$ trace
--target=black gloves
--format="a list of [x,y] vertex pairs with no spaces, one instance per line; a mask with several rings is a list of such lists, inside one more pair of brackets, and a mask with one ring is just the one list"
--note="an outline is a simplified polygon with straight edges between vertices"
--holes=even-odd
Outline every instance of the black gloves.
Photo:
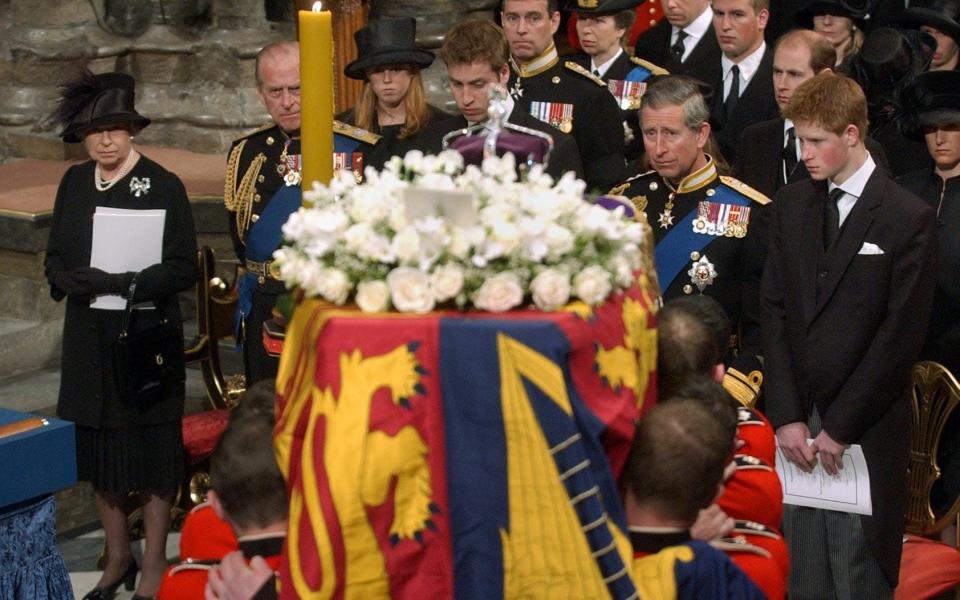
[[78,267],[69,270],[53,272],[50,277],[55,288],[65,295],[78,298],[87,298],[94,295],[103,294],[126,294],[135,273],[130,272],[122,273],[107,273],[100,269],[89,267]]

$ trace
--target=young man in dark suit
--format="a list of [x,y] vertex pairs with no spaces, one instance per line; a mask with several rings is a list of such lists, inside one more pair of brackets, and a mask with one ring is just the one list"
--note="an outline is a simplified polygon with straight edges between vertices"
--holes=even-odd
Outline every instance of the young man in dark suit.
[[841,597],[890,598],[898,579],[907,486],[906,475],[910,430],[910,408],[904,393],[912,366],[922,344],[932,304],[936,255],[934,212],[923,202],[891,181],[877,166],[864,145],[868,107],[862,90],[851,79],[827,72],[810,79],[796,90],[783,115],[794,122],[810,178],[778,191],[770,221],[770,244],[761,290],[766,408],[785,458],[807,472],[819,461],[828,474],[837,474],[847,444],[861,444],[870,476],[872,516],[793,506],[785,506],[784,531],[791,548],[791,599]]
[[720,60],[720,76],[713,81],[714,89],[711,119],[724,157],[732,164],[736,162],[737,144],[743,129],[749,125],[778,116],[779,112],[774,96],[772,80],[773,50],[764,42],[764,32],[769,14],[769,0],[713,0],[713,24],[722,53]]
[[[450,131],[487,121],[491,87],[499,85],[505,87],[510,75],[508,44],[502,30],[491,21],[485,19],[465,21],[457,24],[447,33],[439,54],[447,67],[450,90],[462,117],[446,120],[444,124]],[[508,112],[504,121],[551,135],[554,144],[545,171],[556,179],[571,170],[579,177],[583,177],[582,164],[574,138],[524,112],[516,106],[513,100],[508,95],[507,102]],[[517,156],[518,163],[526,158]]]
[[686,75],[710,84],[720,77],[719,59],[721,52],[713,27],[713,14],[708,0],[666,0],[662,2],[665,19],[638,38],[635,48],[635,57],[648,61],[667,69],[670,73]]

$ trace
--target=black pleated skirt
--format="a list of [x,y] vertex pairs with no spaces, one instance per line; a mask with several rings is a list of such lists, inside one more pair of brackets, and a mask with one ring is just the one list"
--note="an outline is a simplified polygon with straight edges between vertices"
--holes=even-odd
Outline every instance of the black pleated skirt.
[[89,481],[97,491],[119,493],[172,491],[178,487],[184,476],[184,453],[180,420],[150,426],[116,429],[102,429],[76,426],[78,480]]

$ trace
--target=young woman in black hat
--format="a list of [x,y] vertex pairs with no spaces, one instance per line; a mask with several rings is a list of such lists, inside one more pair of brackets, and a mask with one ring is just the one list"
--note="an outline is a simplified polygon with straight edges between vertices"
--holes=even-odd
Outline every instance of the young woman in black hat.
[[436,154],[442,150],[442,128],[437,128],[436,123],[451,116],[427,103],[420,70],[429,66],[434,60],[434,55],[428,51],[417,48],[415,42],[415,18],[384,18],[372,21],[354,35],[360,56],[344,68],[348,77],[365,81],[363,90],[357,105],[337,118],[379,135],[381,139],[365,157],[365,164],[380,170],[391,157],[416,149],[428,154]]
[[936,41],[936,49],[931,59],[930,70],[956,70],[960,61],[960,0],[914,0],[900,15],[900,24],[906,27],[918,28],[934,37]]
[[161,393],[148,404],[121,395],[114,382],[112,355],[121,328],[122,310],[93,309],[90,301],[100,294],[127,294],[135,273],[108,273],[90,266],[94,213],[99,207],[140,210],[161,209],[165,211],[161,261],[137,273],[134,302],[152,302],[156,310],[137,311],[137,326],[146,327],[163,319],[180,327],[182,319],[176,294],[191,287],[196,280],[196,240],[192,215],[183,185],[177,177],[132,147],[133,136],[151,122],[134,109],[134,80],[128,75],[113,73],[97,75],[88,72],[63,87],[58,112],[64,141],[83,144],[91,160],[70,167],[61,181],[56,198],[44,269],[55,301],[66,300],[57,416],[75,423],[78,477],[92,483],[106,539],[106,566],[96,588],[83,597],[87,600],[111,599],[121,583],[132,590],[138,569],[129,544],[126,508],[129,496],[135,495],[143,508],[145,546],[137,598],[153,597],[166,567],[165,548],[172,499],[184,473],[181,429],[184,395],[182,371],[177,384],[163,386]]
[[797,13],[794,18],[795,22],[802,27],[813,30],[827,38],[833,45],[837,53],[836,65],[840,66],[858,52],[864,41],[863,24],[866,12],[857,7],[854,2],[835,0],[813,0]]

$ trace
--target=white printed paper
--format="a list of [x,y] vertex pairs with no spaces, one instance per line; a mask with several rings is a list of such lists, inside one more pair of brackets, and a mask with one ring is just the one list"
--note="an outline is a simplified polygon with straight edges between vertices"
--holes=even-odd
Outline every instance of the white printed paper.
[[855,444],[848,447],[843,454],[843,468],[835,475],[829,475],[818,461],[815,467],[810,473],[806,473],[787,459],[778,445],[776,454],[776,469],[783,487],[783,503],[872,516],[872,503],[868,470],[861,446]]
[[[93,220],[93,236],[90,266],[111,273],[137,272],[161,261],[163,236],[166,211],[162,209],[148,210],[132,210],[101,207],[97,207]],[[120,295],[99,295],[91,304],[91,308],[111,310],[124,310],[127,301]]]

